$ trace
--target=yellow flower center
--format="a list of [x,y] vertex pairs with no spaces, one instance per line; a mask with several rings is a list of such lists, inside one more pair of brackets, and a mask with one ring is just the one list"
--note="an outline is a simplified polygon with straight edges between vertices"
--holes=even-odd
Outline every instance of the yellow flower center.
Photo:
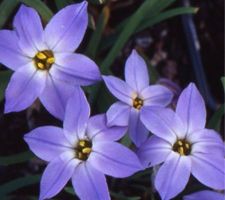
[[81,160],[86,161],[88,158],[92,150],[92,143],[90,141],[86,140],[79,140],[78,144],[77,145],[75,150],[76,152],[76,157]]
[[51,67],[53,63],[54,65],[55,59],[53,53],[51,50],[43,50],[45,51],[41,51],[37,53],[33,59],[36,67],[39,70],[49,70]]
[[191,145],[188,141],[184,140],[178,140],[174,143],[173,148],[173,149],[176,153],[177,152],[181,155],[189,155],[191,152]]
[[138,97],[136,97],[133,101],[133,107],[136,109],[140,110],[144,103],[144,101]]

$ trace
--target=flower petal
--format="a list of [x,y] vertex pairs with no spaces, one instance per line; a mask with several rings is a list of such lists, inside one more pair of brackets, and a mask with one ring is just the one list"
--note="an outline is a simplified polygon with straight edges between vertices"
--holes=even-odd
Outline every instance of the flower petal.
[[72,179],[73,186],[77,195],[78,195],[80,199],[88,200],[92,200],[94,199],[98,200],[102,199],[106,200],[110,200],[110,198],[106,180],[104,174],[95,169],[87,162],[83,162],[77,167],[73,176]]
[[12,111],[17,112],[25,109],[33,103],[36,99],[42,92],[45,86],[47,74],[45,72],[38,70],[35,69],[32,62],[30,62],[30,63],[22,67],[21,67],[13,74],[7,87],[5,96],[6,98],[5,109],[5,113],[14,112]]
[[160,195],[163,200],[168,200],[174,197],[180,193],[185,187],[188,182],[190,176],[191,168],[191,160],[186,156],[179,156],[179,154],[175,153],[171,153],[168,157],[164,164],[162,165],[157,173],[155,181],[155,186]]
[[3,30],[1,30],[0,33],[0,63],[13,70],[17,70],[19,67],[23,66],[32,60],[29,59],[31,58],[26,57],[22,52],[18,45],[18,38],[16,35],[15,31]]
[[171,103],[173,97],[173,93],[170,90],[163,86],[157,85],[147,86],[143,91],[142,90],[140,96],[142,96],[144,100],[144,105],[151,106],[159,106],[164,107]]
[[132,151],[118,143],[114,142],[98,142],[96,141],[93,145],[92,150],[93,150],[89,157],[88,161],[97,169],[104,173],[105,174],[115,177],[125,177],[129,176],[138,171],[142,169],[140,162],[137,157]]
[[48,45],[50,49],[52,49],[56,52],[64,51],[72,52],[78,47],[82,40],[84,36],[87,27],[88,21],[87,7],[87,3],[88,2],[84,1],[82,3],[76,4],[71,5],[64,8],[57,13],[50,21],[47,25],[44,32],[45,40]]
[[40,194],[40,200],[43,200],[51,198],[60,192],[72,176],[76,167],[76,166],[81,162],[76,159],[73,159],[73,154],[66,152],[55,158],[52,162],[50,162],[45,170],[41,179]]
[[54,67],[51,68],[50,72],[55,79],[61,80],[70,84],[80,85],[84,86],[89,85],[101,80],[101,77],[99,69],[97,65],[92,60],[85,56],[81,54],[69,53],[57,53],[59,54],[55,54],[56,61],[55,62]]
[[147,167],[151,167],[159,164],[165,161],[171,151],[172,151],[171,146],[168,142],[156,136],[152,136],[143,144],[142,144],[138,150],[137,154],[140,160],[146,168]]
[[178,100],[176,111],[177,114],[179,115],[183,122],[185,126],[185,130],[189,133],[190,133],[194,131],[203,129],[205,127],[206,119],[206,112],[204,100],[196,87],[194,83],[190,83],[187,88],[184,89],[180,96]]
[[88,137],[94,140],[99,141],[112,141],[119,140],[125,133],[127,128],[126,127],[122,127],[116,126],[108,127],[106,123],[106,118],[105,114],[100,114],[90,118],[88,122],[87,133]]
[[217,155],[221,155],[221,156],[225,155],[224,152],[224,144],[219,134],[213,130],[208,129],[204,129],[199,131],[193,132],[194,133],[188,135],[187,140],[194,145],[192,145],[192,152],[193,154],[197,152],[202,153]]
[[137,109],[133,108],[131,108],[130,115],[128,131],[129,135],[131,139],[138,148],[143,142],[145,142],[148,136],[148,131],[145,127],[143,123],[141,121],[140,117],[140,113]]
[[121,126],[128,126],[130,113],[131,107],[128,105],[122,102],[119,101],[111,105],[106,114],[107,118],[107,125],[110,126],[116,126],[114,125]]
[[225,189],[225,184],[224,179],[225,181],[225,176],[224,167],[225,169],[224,157],[210,154],[211,155],[208,155],[200,153],[195,153],[191,156],[192,164],[192,174],[203,184],[214,189],[216,189],[220,190]]
[[205,190],[203,191],[201,191],[193,193],[189,195],[183,197],[183,200],[223,200],[225,199],[225,195],[221,193],[213,191]]
[[152,107],[146,106],[141,109],[141,113],[140,116],[141,120],[143,123],[148,129],[150,131],[157,136],[168,141],[169,143],[173,144],[178,136],[180,139],[185,137],[185,133],[184,131],[182,122],[176,114],[171,109],[156,107]]
[[62,121],[64,118],[65,112],[65,108],[68,100],[73,94],[74,93],[78,91],[76,90],[80,90],[80,88],[73,85],[71,85],[62,81],[56,80],[50,75],[47,77],[46,86],[40,97],[41,102],[50,113],[57,118],[61,119]]
[[125,65],[125,79],[128,84],[136,91],[139,92],[143,89],[149,85],[149,78],[148,73],[147,66],[144,60],[141,56],[140,57],[136,51],[137,50],[133,50],[131,54],[128,58]]
[[84,93],[80,88],[76,93],[74,93],[68,101],[66,108],[65,116],[63,126],[66,131],[65,133],[67,138],[73,143],[78,139],[83,139],[86,131],[88,121],[90,114],[90,109],[89,104]]
[[24,136],[24,139],[27,143],[32,152],[40,158],[46,161],[50,161],[53,160],[59,155],[65,151],[67,151],[72,150],[69,143],[68,142],[64,136],[63,130],[60,128],[52,126],[45,126],[34,129],[30,132]]
[[26,55],[30,57],[34,57],[38,50],[44,50],[43,35],[43,28],[41,22],[41,20],[37,12],[33,8],[25,6],[26,5],[21,5],[19,10],[16,15],[14,19],[13,24],[18,35],[19,39],[19,45],[22,50]]
[[131,105],[132,107],[133,102],[132,98],[135,97],[136,94],[135,93],[130,87],[127,83],[113,76],[103,76],[104,81],[107,87],[112,94],[117,98],[125,103]]

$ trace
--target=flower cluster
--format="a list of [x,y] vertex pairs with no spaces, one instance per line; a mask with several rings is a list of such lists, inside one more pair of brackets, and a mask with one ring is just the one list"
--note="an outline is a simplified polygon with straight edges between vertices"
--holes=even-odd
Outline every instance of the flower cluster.
[[[184,89],[179,98],[175,112],[169,107],[174,94],[166,87],[159,85],[149,85],[150,81],[146,64],[143,58],[134,50],[128,58],[125,65],[125,82],[113,76],[101,76],[98,66],[90,59],[82,54],[74,53],[83,39],[88,24],[87,1],[81,3],[68,6],[57,13],[43,29],[40,17],[34,9],[22,5],[14,18],[14,30],[0,30],[0,62],[11,69],[15,71],[6,90],[5,113],[19,111],[27,108],[38,98],[46,109],[54,116],[63,121],[63,128],[52,126],[39,127],[26,134],[24,138],[30,149],[40,158],[48,163],[41,180],[40,200],[51,198],[60,192],[71,178],[77,196],[83,200],[106,200],[110,198],[105,175],[122,178],[127,177],[143,169],[160,165],[155,177],[154,185],[163,200],[168,200],[176,196],[183,191],[189,180],[191,174],[201,183],[211,188],[219,190],[225,189],[224,156],[224,145],[222,139],[215,131],[205,128],[206,120],[206,108],[202,97],[194,83],[190,83],[188,87]],[[107,88],[118,100],[108,110],[105,114],[101,114],[90,117],[90,107],[87,99],[81,87],[93,84],[103,80]],[[118,142],[127,131],[136,148],[136,153]],[[221,198],[220,194],[212,194],[208,191],[183,197],[186,200],[206,198],[208,192],[213,196],[218,195],[215,199]]]

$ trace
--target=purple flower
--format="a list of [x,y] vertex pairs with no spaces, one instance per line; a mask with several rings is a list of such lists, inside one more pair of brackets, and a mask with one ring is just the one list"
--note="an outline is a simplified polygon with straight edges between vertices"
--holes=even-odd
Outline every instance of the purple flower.
[[88,103],[82,90],[79,90],[78,94],[73,96],[69,99],[67,104],[63,129],[52,126],[47,126],[38,128],[25,135],[25,140],[28,144],[30,148],[37,156],[46,161],[50,162],[45,170],[41,180],[41,189],[40,200],[50,198],[59,193],[71,177],[72,179],[72,183],[76,193],[83,200],[93,199],[98,200],[105,200],[110,199],[106,181],[104,174],[116,177],[126,177],[131,175],[141,169],[141,164],[136,155],[127,148],[114,141],[121,138],[126,130],[126,127],[116,127],[116,126],[108,128],[106,125],[106,116],[102,114],[89,118],[90,110]]
[[103,76],[106,85],[112,94],[119,100],[110,107],[106,114],[107,116],[107,122],[109,126],[113,125],[128,126],[129,128],[129,133],[132,140],[138,147],[147,139],[147,135],[148,131],[143,124],[140,119],[141,111],[144,107],[148,106],[153,107],[164,107],[168,105],[171,101],[173,96],[172,92],[164,86],[156,85],[149,86],[149,79],[147,67],[145,61],[139,56],[134,49],[126,62],[125,69],[125,78],[126,82],[112,76]]
[[185,188],[191,174],[203,184],[214,189],[225,189],[224,179],[225,181],[224,162],[224,146],[221,138],[215,131],[205,128],[206,118],[206,111],[204,101],[202,97],[194,84],[192,82],[180,95],[175,113],[170,109],[163,109],[147,107],[142,110],[142,119],[149,130],[156,135],[147,140],[146,143],[141,146],[138,152],[139,157],[145,166],[153,166],[164,162],[157,172],[155,180],[155,186],[163,200],[167,200],[173,198]]
[[59,118],[64,119],[65,105],[70,95],[78,89],[74,85],[87,85],[92,84],[101,79],[100,73],[98,67],[92,60],[81,54],[73,53],[77,48],[81,42],[85,33],[88,24],[87,1],[81,3],[68,6],[61,10],[54,16],[43,30],[40,17],[34,9],[22,5],[16,15],[13,22],[14,30],[0,30],[0,62],[11,69],[15,71],[10,81],[6,91],[6,96],[5,113],[16,111],[20,111],[26,108],[34,102],[38,96],[42,103],[50,113]]
[[213,191],[206,190],[204,191],[196,192],[186,196],[184,196],[183,200],[223,200],[225,199],[225,195],[221,193]]

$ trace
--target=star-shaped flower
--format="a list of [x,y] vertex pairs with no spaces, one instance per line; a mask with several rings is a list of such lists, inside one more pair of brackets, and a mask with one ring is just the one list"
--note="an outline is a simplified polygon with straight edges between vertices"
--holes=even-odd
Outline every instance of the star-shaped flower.
[[139,146],[146,140],[148,131],[143,124],[140,119],[141,111],[145,106],[158,107],[164,107],[168,105],[171,101],[173,96],[172,92],[164,86],[157,85],[153,85],[149,86],[149,79],[147,67],[145,61],[139,56],[134,49],[126,62],[125,69],[125,78],[126,82],[112,76],[103,76],[106,85],[112,94],[119,100],[110,107],[106,114],[107,116],[108,126],[112,125],[129,126],[128,132],[129,130],[130,137],[135,144]]
[[106,181],[104,174],[116,177],[127,177],[142,169],[141,164],[135,153],[115,141],[122,137],[127,127],[116,127],[116,126],[108,128],[106,125],[106,118],[104,114],[97,115],[89,118],[90,110],[88,103],[82,90],[79,90],[78,94],[73,96],[69,99],[67,104],[63,129],[58,127],[50,126],[41,127],[33,130],[24,137],[30,148],[37,156],[46,161],[50,162],[45,170],[41,180],[41,189],[40,200],[47,199],[52,197],[59,193],[72,176],[72,183],[76,193],[81,200],[106,200],[110,199]]
[[49,112],[58,118],[63,119],[65,110],[64,106],[73,92],[77,90],[76,85],[89,85],[101,80],[100,72],[96,64],[91,60],[85,56],[74,52],[81,42],[85,33],[88,24],[87,1],[78,4],[74,4],[66,7],[57,13],[50,21],[43,30],[40,17],[34,9],[22,5],[16,15],[13,22],[14,30],[0,30],[0,62],[11,69],[15,71],[10,81],[6,91],[5,113],[16,111],[20,111],[31,105],[35,100],[37,96]]
[[155,182],[155,186],[160,195],[163,200],[168,200],[174,197],[184,189],[188,181],[191,174],[203,184],[209,187],[220,190],[225,188],[224,155],[224,145],[220,136],[215,131],[205,128],[206,120],[206,111],[204,101],[195,85],[192,82],[180,95],[175,113],[170,109],[156,109],[148,107],[144,108],[142,111],[143,120],[146,126],[155,136],[150,137],[140,148],[138,152],[139,157],[145,166],[154,166],[163,163],[156,175]]

